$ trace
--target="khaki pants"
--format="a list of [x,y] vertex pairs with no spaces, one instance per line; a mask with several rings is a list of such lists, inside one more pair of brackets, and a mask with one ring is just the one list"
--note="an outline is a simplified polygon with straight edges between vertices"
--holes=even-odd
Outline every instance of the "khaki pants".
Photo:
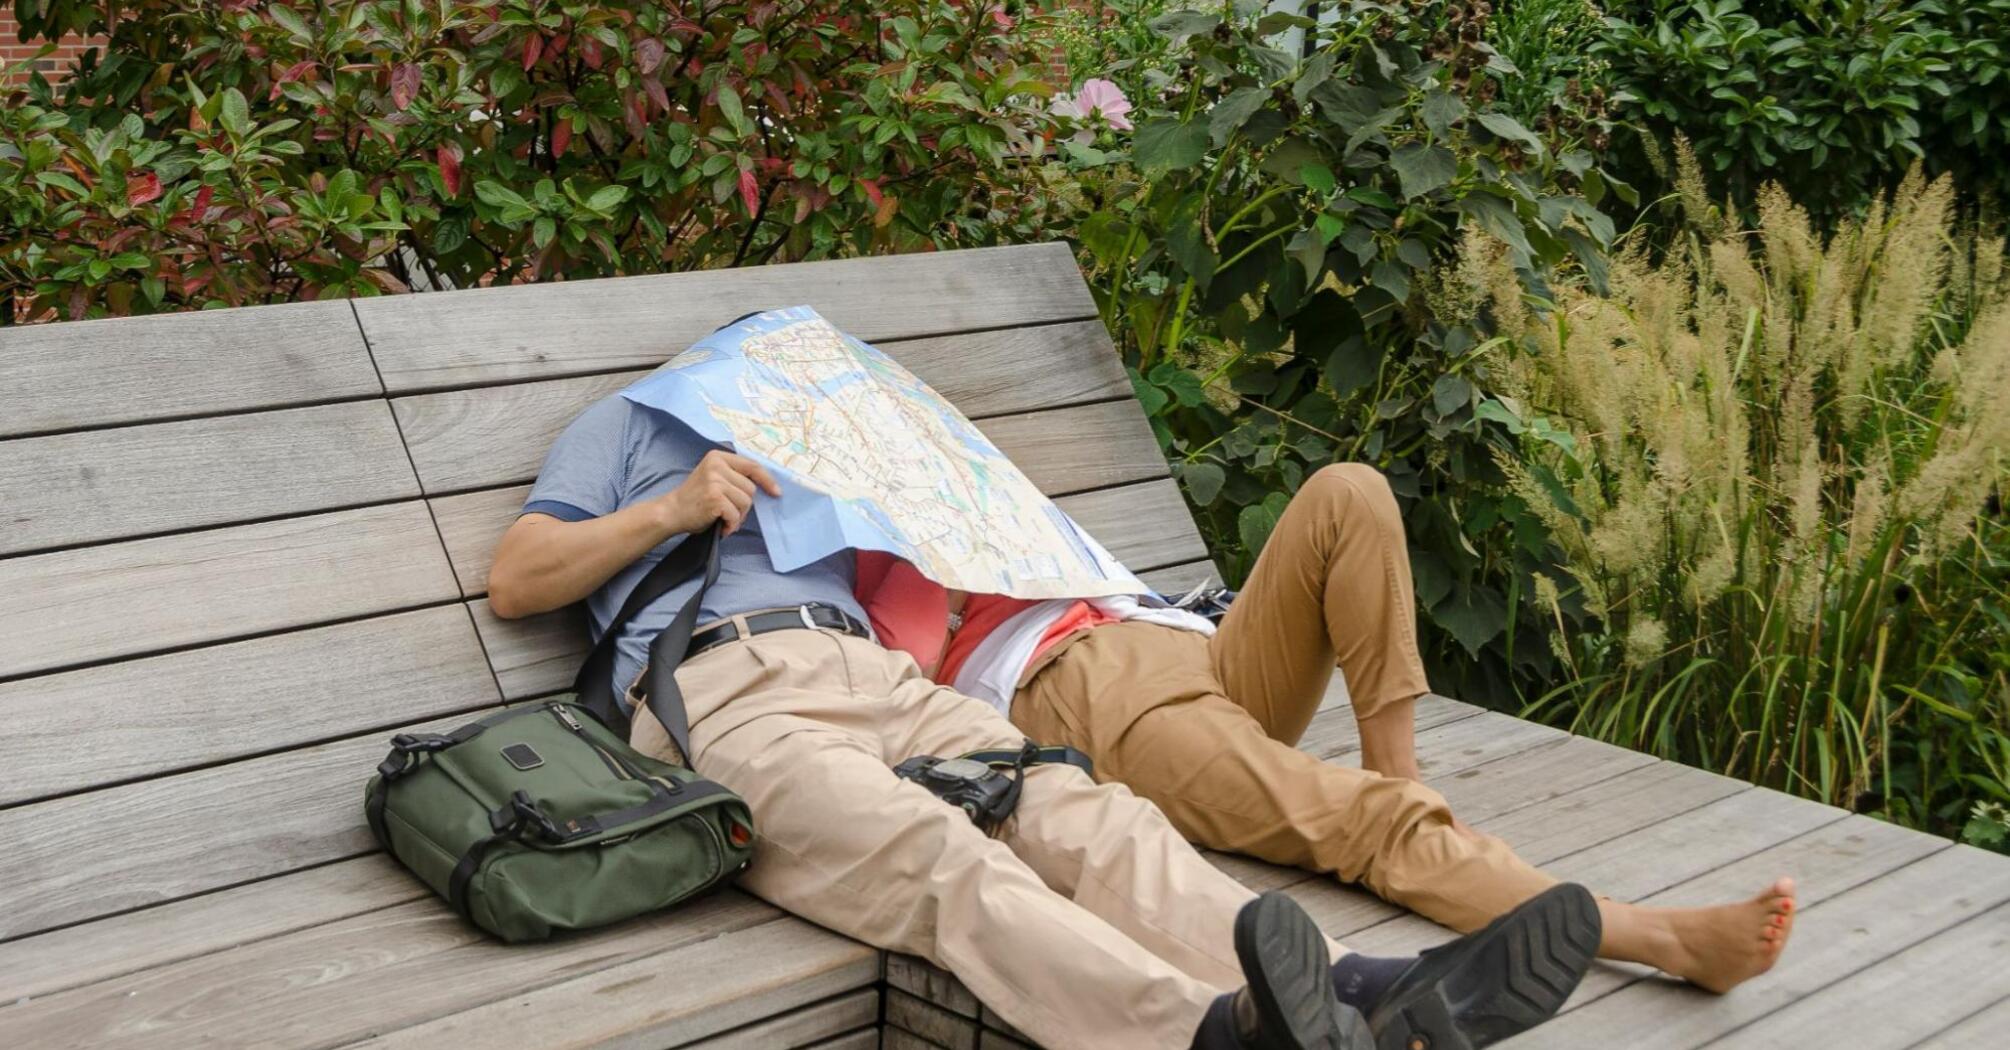
[[[1048,1048],[1187,1048],[1211,999],[1243,984],[1232,943],[1233,916],[1254,895],[1204,861],[1150,804],[1119,785],[1099,785],[1072,766],[1040,766],[1029,771],[1017,812],[997,838],[987,837],[960,811],[891,773],[891,766],[918,753],[952,757],[972,750],[1021,746],[1026,738],[992,707],[928,682],[909,659],[868,641],[819,630],[772,632],[703,653],[676,674],[689,708],[694,768],[743,795],[751,805],[758,834],[754,860],[740,885],[788,911],[879,947],[920,955],[956,973],[984,1003]],[[675,750],[646,707],[637,712],[632,741],[648,754]]]
[[1074,636],[1032,669],[1015,698],[1011,719],[1033,740],[1076,747],[1094,758],[1097,779],[1122,782],[1160,807],[1179,830],[1196,844],[1330,873],[1460,931],[1475,929],[1556,881],[1520,860],[1502,841],[1456,831],[1442,796],[1419,783],[1321,762],[1294,746],[1315,714],[1336,663],[1344,672],[1358,719],[1427,692],[1414,626],[1414,598],[1399,512],[1385,481],[1372,468],[1351,464],[1323,468],[1305,483],[1282,518],[1215,637],[1139,623],[1108,625]]

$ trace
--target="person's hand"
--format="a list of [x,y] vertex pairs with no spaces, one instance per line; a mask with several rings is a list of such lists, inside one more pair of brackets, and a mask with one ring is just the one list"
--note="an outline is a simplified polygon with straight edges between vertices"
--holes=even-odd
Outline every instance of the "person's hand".
[[739,528],[750,511],[757,489],[775,497],[782,495],[779,486],[767,470],[748,458],[721,450],[714,450],[707,453],[688,477],[676,488],[658,499],[665,527],[674,535],[695,533],[717,521],[724,521],[724,534],[730,535]]

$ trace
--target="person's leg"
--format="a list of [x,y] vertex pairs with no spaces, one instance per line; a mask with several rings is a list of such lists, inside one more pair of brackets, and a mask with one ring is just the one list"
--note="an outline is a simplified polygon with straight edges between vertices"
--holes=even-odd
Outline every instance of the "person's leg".
[[1342,670],[1362,733],[1364,767],[1386,774],[1416,778],[1411,729],[1414,701],[1428,690],[1415,629],[1415,597],[1400,512],[1385,479],[1370,466],[1349,463],[1323,467],[1304,482],[1277,525],[1211,645],[1216,672],[1228,698],[1248,709],[1272,738],[1294,744],[1318,708],[1336,664]]

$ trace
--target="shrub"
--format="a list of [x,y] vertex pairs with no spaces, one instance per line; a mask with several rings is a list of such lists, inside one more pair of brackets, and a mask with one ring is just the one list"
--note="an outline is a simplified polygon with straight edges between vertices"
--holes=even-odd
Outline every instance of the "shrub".
[[[1567,288],[1544,313],[1496,303],[1528,352],[1503,359],[1500,410],[1524,426],[1544,418],[1548,439],[1529,438],[1507,470],[1563,550],[1568,576],[1536,581],[1549,603],[1581,600],[1593,622],[1580,631],[1559,620],[1555,640],[1570,677],[1533,710],[1574,730],[1820,799],[1955,833],[1977,802],[2010,803],[2010,527],[1999,507],[2010,466],[2010,290],[2003,278],[2003,240],[1954,231],[1950,178],[1929,183],[1916,173],[1860,221],[1845,220],[1826,241],[1779,186],[1762,188],[1751,233],[1706,212],[1696,238],[1655,265],[1636,252],[1614,262],[1610,297]],[[1703,198],[1690,161],[1688,199]]]
[[[1484,42],[1485,4],[1440,18],[1432,5],[1322,4],[1320,22],[1242,4],[1168,12],[1153,24],[1174,47],[1144,68],[1133,134],[1118,134],[1092,115],[1083,133],[1060,140],[1091,210],[1076,232],[1099,304],[1212,547],[1233,582],[1249,569],[1292,492],[1312,469],[1340,459],[1381,466],[1405,504],[1434,684],[1477,700],[1510,700],[1516,672],[1539,681],[1549,668],[1545,646],[1513,646],[1529,568],[1541,565],[1548,544],[1540,523],[1504,487],[1489,448],[1505,434],[1476,413],[1489,383],[1486,322],[1443,274],[1465,227],[1476,225],[1509,242],[1519,282],[1540,289],[1549,268],[1572,259],[1599,274],[1611,223],[1592,205],[1610,187],[1586,152],[1557,149],[1493,104],[1504,69]],[[1583,196],[1550,188],[1557,179],[1583,185]]]
[[2010,169],[2001,162],[2010,147],[2010,109],[2000,103],[2010,83],[2010,0],[1845,0],[1820,4],[1797,0],[1645,0],[1616,6],[1611,30],[1594,50],[1622,87],[1638,98],[1628,110],[1653,136],[1687,135],[1708,168],[1742,205],[1751,202],[1762,182],[1777,181],[1821,222],[1861,212],[1878,192],[1893,185],[1916,162],[1932,173],[1952,172],[1962,186],[2003,196],[2010,187]]
[[362,0],[314,5],[14,0],[24,35],[107,34],[58,89],[38,78],[10,88],[0,127],[0,280],[67,317],[398,291],[409,287],[575,278],[979,243],[1027,237],[1042,226],[1043,202],[1029,196],[1011,147],[1035,143],[1046,124],[1043,55],[999,8],[941,0],[890,0],[867,11],[838,0],[680,4],[543,0],[431,4]]

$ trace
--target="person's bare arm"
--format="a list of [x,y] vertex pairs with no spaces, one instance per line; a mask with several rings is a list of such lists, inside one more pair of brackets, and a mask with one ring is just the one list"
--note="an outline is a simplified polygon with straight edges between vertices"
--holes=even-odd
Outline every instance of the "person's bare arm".
[[500,541],[488,580],[490,607],[501,618],[514,619],[559,608],[583,598],[652,549],[673,536],[693,533],[723,519],[728,535],[737,529],[750,511],[757,489],[779,497],[779,486],[765,469],[747,458],[715,449],[707,454],[684,482],[666,494],[587,521],[569,522],[547,514],[531,513],[519,517]]

